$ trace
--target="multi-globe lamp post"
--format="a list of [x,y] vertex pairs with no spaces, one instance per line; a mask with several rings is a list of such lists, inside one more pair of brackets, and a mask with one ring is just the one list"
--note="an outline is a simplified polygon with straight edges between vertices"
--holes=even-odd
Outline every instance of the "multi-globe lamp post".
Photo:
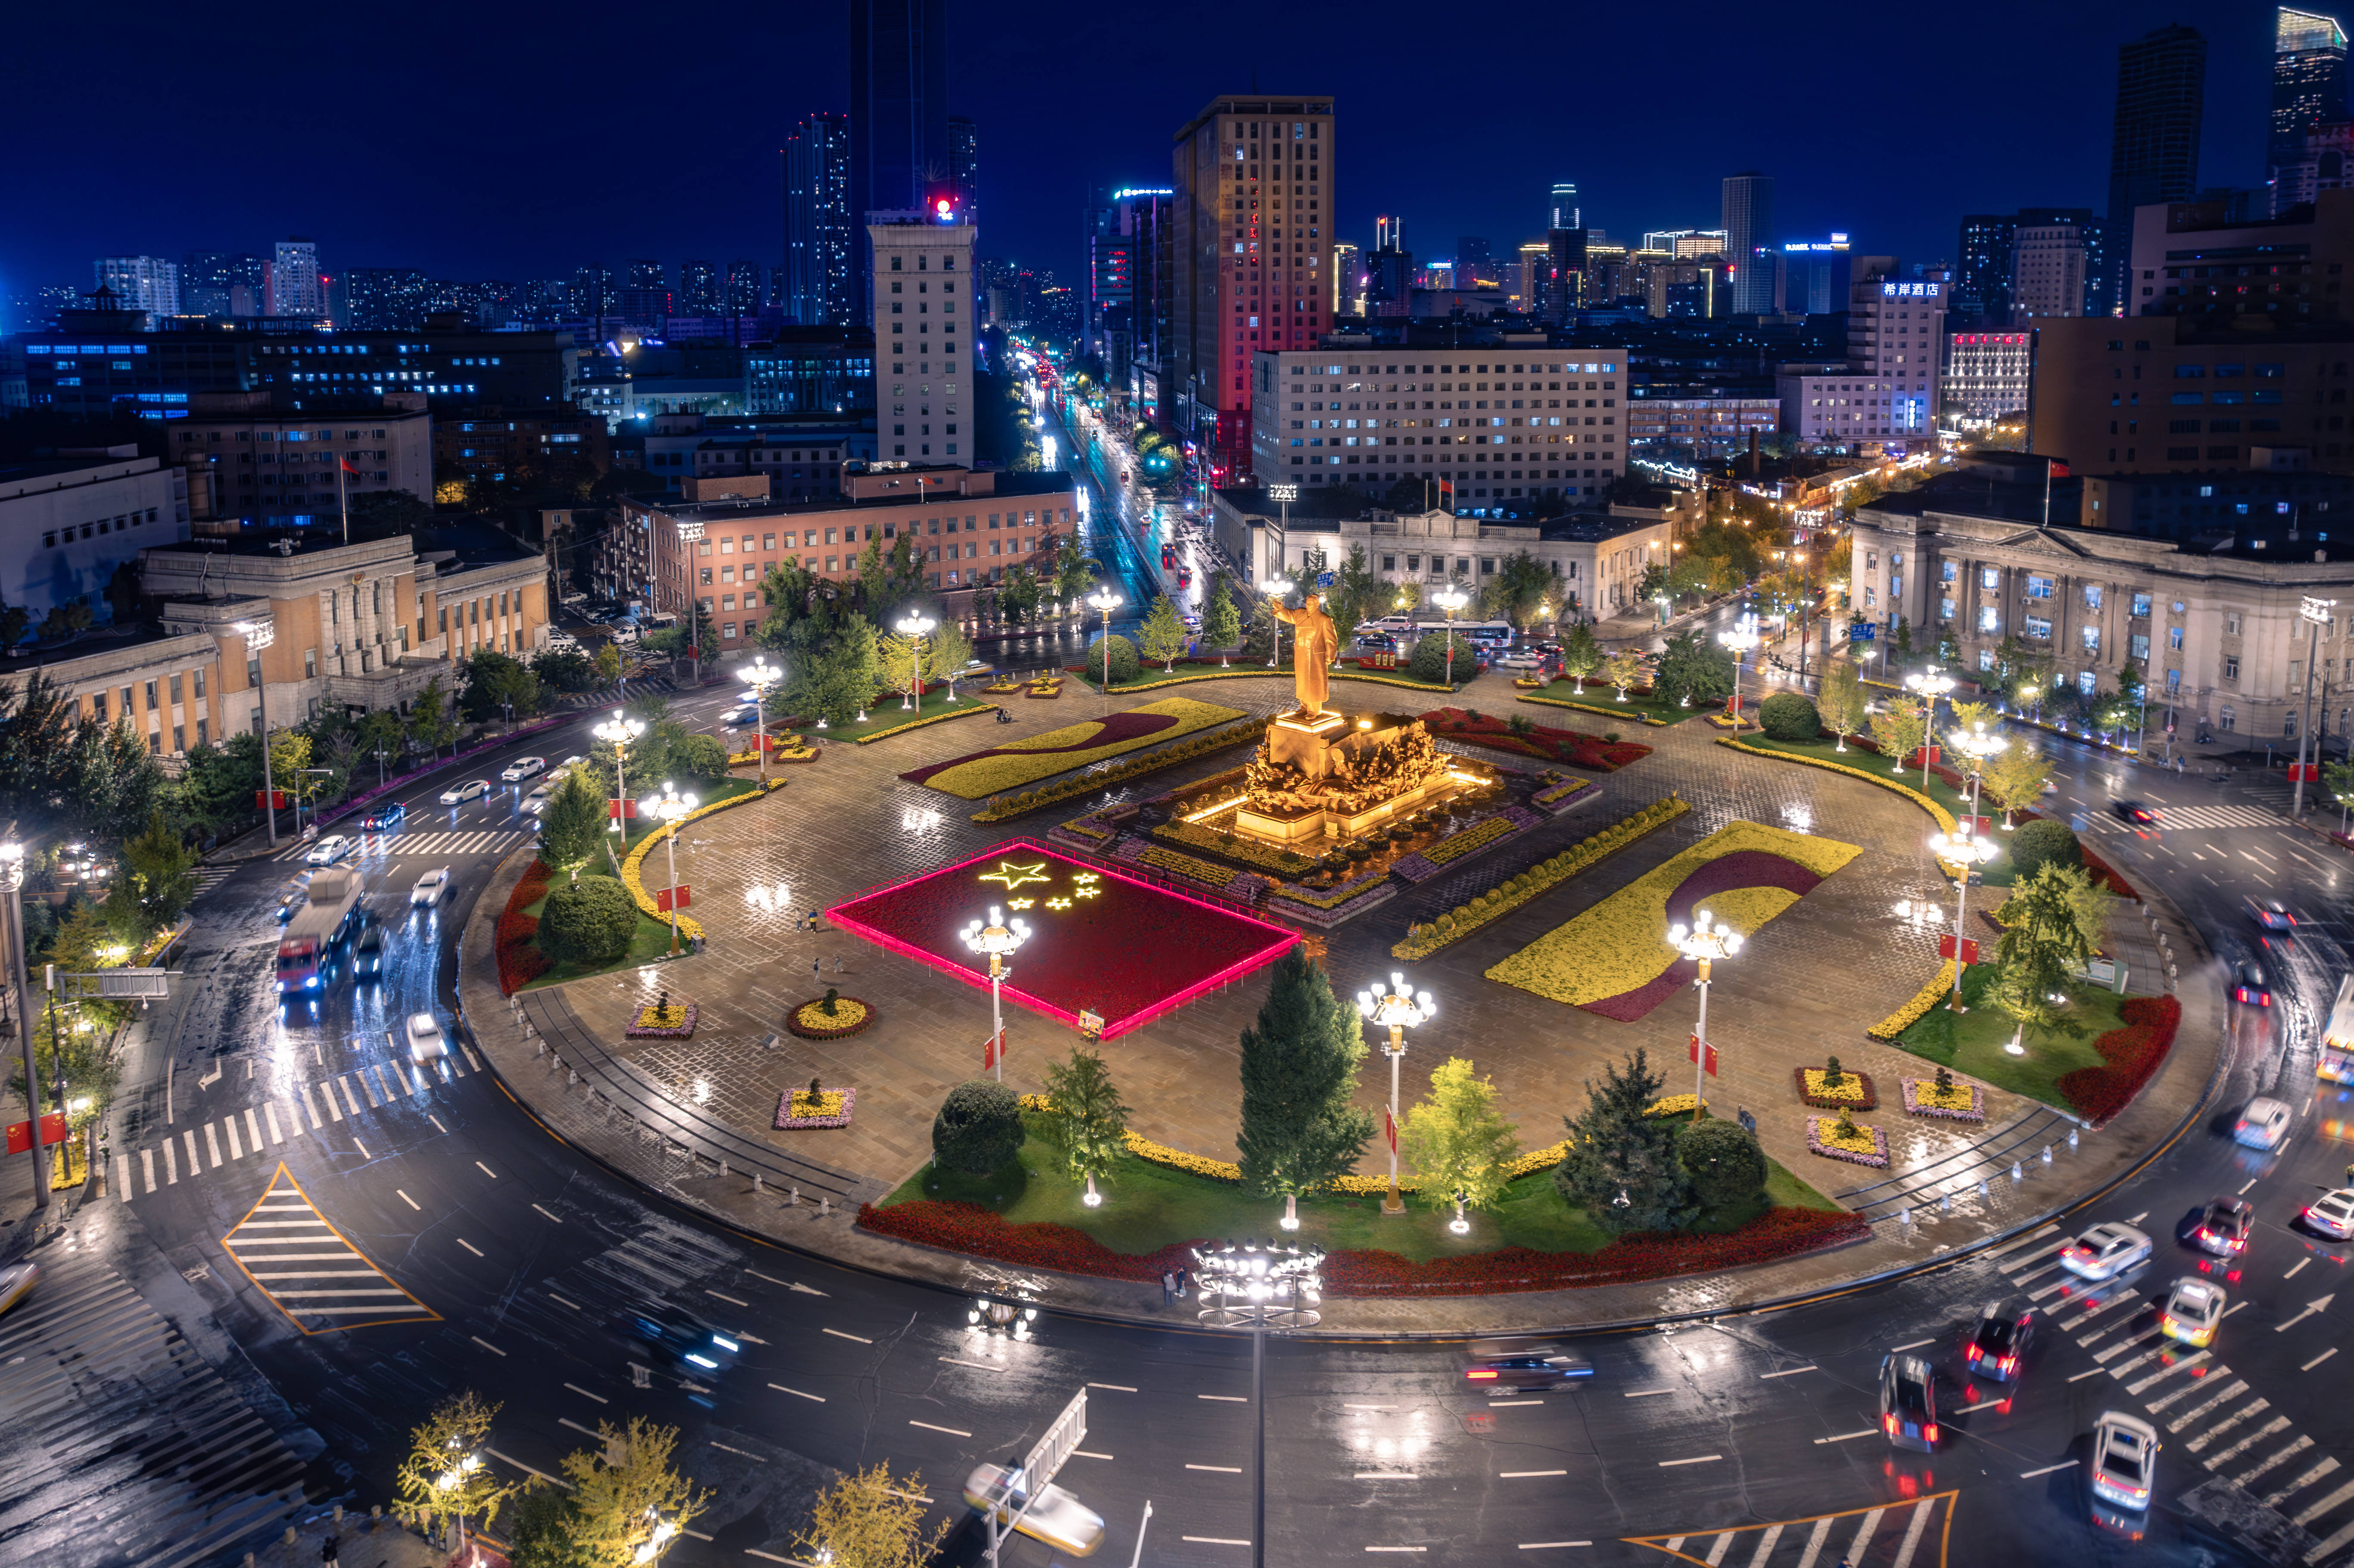
[[751,665],[736,673],[752,692],[756,715],[756,733],[760,780],[765,784],[767,754],[765,733],[765,706],[769,689],[782,679],[783,672],[780,668],[769,665],[763,655],[756,658]]
[[1456,613],[1469,602],[1469,596],[1461,589],[1450,586],[1437,590],[1431,595],[1432,601],[1445,611],[1447,618],[1446,671],[1449,693],[1457,690],[1453,676],[1453,656],[1455,652],[1452,625]]
[[986,923],[976,916],[960,935],[970,951],[988,957],[992,1010],[992,1032],[989,1054],[995,1080],[1002,1082],[1003,1032],[1002,1008],[1002,984],[1008,972],[1005,962],[1031,935],[1030,927],[1018,916],[1007,921],[1000,906],[991,905]]
[[592,727],[591,734],[597,740],[614,746],[616,765],[615,822],[612,831],[627,837],[627,797],[624,764],[627,746],[643,735],[646,727],[643,721],[626,716],[624,710],[616,708],[610,719]]
[[1706,1033],[1707,1004],[1714,961],[1739,953],[1744,938],[1728,927],[1715,924],[1711,912],[1704,908],[1697,910],[1691,928],[1680,923],[1671,927],[1666,939],[1686,959],[1697,964],[1695,984],[1699,993],[1698,1018],[1693,1043],[1695,1075],[1695,1121],[1704,1102],[1704,1082],[1710,1048]]
[[1935,729],[1936,705],[1939,698],[1952,693],[1956,682],[1933,666],[1924,672],[1905,677],[1904,684],[1920,697],[1925,706],[1925,722],[1922,743],[1923,790],[1927,793],[1935,748],[1933,742]]
[[1975,832],[1975,818],[1956,824],[1954,832],[1931,835],[1927,845],[1938,860],[1953,867],[1957,898],[1953,940],[1954,979],[1952,1010],[1958,1013],[1966,1011],[1962,1001],[1963,958],[1966,931],[1967,892],[1972,876],[2000,852],[1995,842]]
[[249,662],[257,673],[256,694],[260,708],[261,726],[260,734],[265,777],[264,797],[269,842],[274,846],[278,841],[275,821],[275,794],[271,773],[269,722],[267,715],[266,682],[260,678],[260,654],[269,649],[274,641],[274,620],[248,620],[236,623],[233,629],[243,635]]
[[1745,656],[1759,646],[1762,640],[1757,616],[1753,612],[1745,612],[1737,618],[1733,628],[1718,634],[1718,641],[1732,652],[1735,662],[1733,715],[1737,725],[1741,715],[1741,668]]
[[1111,676],[1110,671],[1111,658],[1109,620],[1110,613],[1125,601],[1106,584],[1087,598],[1086,602],[1100,613],[1103,630],[1101,641],[1104,652],[1104,674],[1103,695],[1108,700],[1110,694]]
[[[1278,604],[1291,592],[1296,585],[1285,576],[1278,575],[1265,582],[1265,589],[1272,602]],[[1271,641],[1270,656],[1267,662],[1269,669],[1279,666],[1282,620],[1277,620],[1273,621],[1274,633]]]
[[673,783],[665,781],[661,795],[649,797],[640,807],[647,814],[672,827],[672,832],[664,835],[671,904],[670,911],[671,953],[675,956],[679,948],[679,892],[675,872],[676,824],[695,810],[698,802],[695,795],[676,792]]
[[[2292,820],[2301,818],[2303,799],[2307,774],[2306,749],[2311,723],[2312,694],[2320,674],[2318,659],[2309,660],[2305,681],[2304,721],[2299,727],[2298,762],[2292,805]],[[2314,629],[2308,635],[2317,649],[2321,630],[2331,623],[2337,599],[2323,599],[2308,596],[2301,599],[2297,612],[2300,622]]]
[[912,613],[894,623],[894,630],[907,640],[911,663],[911,681],[907,694],[903,701],[903,711],[919,709],[921,696],[922,641],[937,626],[936,620],[917,613]]
[[[1389,1189],[1381,1211],[1384,1215],[1398,1216],[1405,1213],[1398,1183],[1396,1135],[1400,1098],[1400,1065],[1405,1052],[1405,1031],[1435,1016],[1435,1000],[1427,991],[1417,992],[1409,988],[1403,973],[1394,971],[1386,982],[1376,980],[1369,990],[1358,992],[1356,1001],[1361,1016],[1367,1022],[1388,1030],[1389,1039],[1382,1049],[1391,1066],[1391,1090],[1385,1141],[1389,1144]],[[1296,1200],[1287,1199],[1286,1229],[1297,1229]]]
[[2007,737],[1988,731],[1983,721],[1976,721],[1968,731],[1954,731],[1947,738],[1969,759],[1970,767],[1967,782],[1967,800],[1971,816],[1980,815],[1979,807],[1983,772],[1988,760],[2008,748]]

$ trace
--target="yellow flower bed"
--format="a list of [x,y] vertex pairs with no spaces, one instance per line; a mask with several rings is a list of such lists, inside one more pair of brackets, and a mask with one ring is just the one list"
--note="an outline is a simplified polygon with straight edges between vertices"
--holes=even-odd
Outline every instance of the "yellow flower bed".
[[853,743],[861,746],[930,725],[973,715],[981,713],[995,711],[998,704],[979,704],[971,707],[924,716],[913,721],[854,737]]
[[1749,745],[1729,736],[1721,738],[1717,743],[1748,754],[1845,774],[1905,796],[1926,810],[1946,833],[1954,832],[1956,823],[1951,813],[1930,797],[1889,777],[1819,758],[1806,757]]
[[1699,1097],[1691,1093],[1663,1097],[1645,1107],[1643,1114],[1647,1118],[1692,1113],[1699,1103]]
[[1866,1097],[1861,1077],[1852,1070],[1843,1070],[1838,1086],[1830,1086],[1824,1069],[1803,1069],[1806,1095],[1813,1099],[1847,1100],[1861,1104]]
[[[1761,850],[1782,856],[1826,878],[1861,853],[1857,846],[1743,821],[1722,829],[1485,971],[1486,977],[1572,1006],[1596,1001],[1641,987],[1662,974],[1679,956],[1666,941],[1668,897],[1701,864],[1743,850]],[[1706,903],[1734,928],[1747,938],[1795,900],[1785,889],[1750,888],[1712,895]]]
[[[795,1010],[795,1021],[803,1027],[817,1030],[836,1030],[853,1027],[866,1020],[870,1011],[866,1005],[851,998],[837,996],[833,1012],[830,1014],[824,1012],[822,1000],[806,1002]],[[829,1115],[840,1114],[837,1110],[822,1112],[797,1112],[793,1114]]]
[[1252,742],[1264,734],[1268,721],[1245,717],[1214,730],[1201,732],[1154,752],[1121,758],[1101,772],[1082,772],[1035,790],[991,796],[983,809],[970,816],[975,822],[992,822],[1020,816],[1064,800],[1098,793],[1129,778],[1172,767],[1215,750]]
[[1223,888],[1236,874],[1233,871],[1157,845],[1145,847],[1141,858],[1144,862],[1213,888]]
[[1391,949],[1394,959],[1413,959],[1427,956],[1518,907],[1611,853],[1690,810],[1689,804],[1672,795],[1625,818],[1465,905],[1441,914],[1433,923],[1410,925],[1407,936]]
[[1969,1084],[1956,1079],[1948,1090],[1939,1091],[1933,1080],[1920,1084],[1913,1092],[1914,1104],[1919,1107],[1971,1112],[1977,1108],[1976,1088]]
[[685,1021],[685,1008],[682,1006],[665,1008],[650,1005],[639,1010],[634,1026],[641,1029],[669,1029],[682,1027]]
[[1089,747],[1084,743],[1106,732],[1100,721],[1089,720],[1004,743],[982,756],[931,775],[924,780],[926,787],[971,800],[1186,736],[1246,715],[1239,710],[1177,696],[1128,711],[1172,717],[1174,724],[1149,734]]
[[1914,1023],[1948,993],[1954,983],[1954,960],[1946,959],[1942,964],[1935,977],[1903,1006],[1866,1031],[1870,1036],[1882,1040],[1893,1040]]
[[1822,1145],[1872,1158],[1880,1157],[1880,1149],[1870,1127],[1863,1124],[1855,1124],[1856,1131],[1852,1138],[1840,1135],[1838,1118],[1830,1117],[1810,1118],[1816,1138]]
[[843,1114],[843,1094],[838,1090],[822,1090],[813,1097],[807,1090],[794,1090],[790,1098],[790,1118],[836,1118]]
[[1436,864],[1442,864],[1476,850],[1515,829],[1516,824],[1506,817],[1499,815],[1488,818],[1467,830],[1450,836],[1423,853],[1423,857]]

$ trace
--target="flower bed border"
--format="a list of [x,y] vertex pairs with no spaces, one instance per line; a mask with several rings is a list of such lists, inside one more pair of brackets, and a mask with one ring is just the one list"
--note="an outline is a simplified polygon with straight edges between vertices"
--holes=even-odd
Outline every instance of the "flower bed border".
[[494,953],[502,994],[512,996],[554,969],[553,959],[535,941],[538,919],[524,913],[525,906],[546,895],[553,883],[553,870],[536,857],[517,882],[494,927]]
[[1893,1043],[1936,1005],[1952,989],[1955,983],[1955,960],[1949,959],[1943,961],[1935,978],[1904,1004],[1865,1032],[1869,1038]]
[[2077,1068],[2062,1076],[2056,1086],[2080,1116],[2097,1128],[2124,1111],[2164,1063],[2179,1027],[2181,1010],[2179,1000],[2171,994],[2127,998],[2118,1009],[2126,1023],[2095,1037],[2094,1046],[2104,1059],[2103,1066]]
[[[1159,680],[1112,686],[1110,695],[1122,695],[1178,684],[1229,678],[1252,678],[1289,676],[1292,667],[1287,664],[1276,667],[1235,667],[1204,673],[1169,674]],[[1335,668],[1328,673],[1329,679],[1368,682],[1429,693],[1448,694],[1456,689],[1442,683],[1430,683],[1387,677]],[[1098,680],[1089,679],[1087,671],[1080,666],[1066,666],[1070,673],[1077,674],[1099,694],[1103,689]]]
[[1960,1121],[1983,1122],[1986,1118],[1984,1086],[1973,1083],[1957,1086],[1969,1089],[1972,1105],[1967,1109],[1922,1104],[1918,1100],[1919,1092],[1924,1085],[1934,1088],[1935,1078],[1904,1077],[1901,1081],[1904,1111],[1912,1115]]
[[811,999],[796,1005],[785,1013],[784,1029],[797,1038],[814,1041],[825,1041],[851,1037],[872,1026],[879,1017],[878,1010],[864,999],[837,994],[836,1002],[852,1001],[865,1009],[865,1016],[854,1024],[832,1029],[815,1029],[803,1027],[796,1022],[800,1012],[822,1001],[822,998]]
[[1440,913],[1438,919],[1457,916],[1458,927],[1441,933],[1437,921],[1410,925],[1407,935],[1390,949],[1394,959],[1415,959],[1437,951],[1532,900],[1689,811],[1690,804],[1674,793],[1600,830],[1590,838],[1600,840],[1644,818],[1668,801],[1673,808],[1605,843],[1598,843],[1591,853],[1579,858],[1575,845],[1521,873],[1534,877],[1548,866],[1560,864],[1559,874],[1497,900],[1486,911],[1476,908],[1477,901]]
[[[1813,1108],[1870,1112],[1879,1108],[1875,1087],[1870,1075],[1842,1067],[1842,1079],[1855,1079],[1861,1085],[1861,1097],[1853,1099],[1824,1097],[1810,1092],[1806,1082],[1806,1075],[1809,1069],[1802,1065],[1792,1069],[1794,1084],[1801,1102]],[[1811,1069],[1819,1073],[1821,1068]]]
[[972,813],[970,820],[985,824],[1012,820],[1076,797],[1090,794],[1125,779],[1155,771],[1233,746],[1253,742],[1264,735],[1271,720],[1246,716],[1173,739],[1160,749],[1138,751],[1106,760],[1112,764],[1102,772],[1081,771],[1058,782],[1014,794],[991,795],[981,811]]
[[627,852],[620,863],[620,880],[642,913],[666,925],[674,917],[677,930],[684,938],[700,939],[704,929],[694,917],[673,911],[662,910],[643,886],[641,866],[652,850],[685,825],[739,804],[759,800],[785,786],[785,779],[771,779],[746,792],[702,806],[673,823],[665,823],[649,832]]
[[1521,695],[1515,701],[1564,707],[1608,717],[1622,718],[1632,717],[1640,724],[1656,727],[1670,727],[1676,721],[1659,720],[1633,708],[1606,708],[1584,701],[1537,695]]
[[699,1004],[688,1001],[683,1005],[683,1020],[679,1025],[665,1027],[646,1027],[639,1020],[652,1008],[642,1008],[632,1014],[631,1022],[623,1028],[624,1038],[642,1039],[686,1039],[692,1037],[699,1016]]
[[1888,1144],[1884,1130],[1877,1127],[1868,1127],[1859,1129],[1871,1133],[1877,1152],[1871,1155],[1825,1143],[1819,1139],[1817,1128],[1830,1118],[1806,1118],[1808,1128],[1808,1145],[1810,1152],[1822,1157],[1876,1169],[1883,1169],[1889,1167]]
[[938,714],[852,738],[851,744],[861,746],[932,725],[998,711],[999,704],[976,702],[974,706],[951,713]]
[[850,1125],[854,1107],[855,1088],[848,1086],[831,1087],[821,1085],[821,1093],[838,1093],[843,1097],[841,1114],[832,1117],[792,1117],[788,1114],[798,1089],[788,1089],[780,1097],[779,1107],[771,1125],[774,1130],[795,1130],[837,1128]]
[[1531,806],[1554,815],[1566,811],[1581,794],[1597,788],[1595,780],[1564,777],[1561,781],[1533,793],[1530,800]]
[[[1429,849],[1402,856],[1388,868],[1409,885],[1419,885],[1460,867],[1458,863],[1492,849],[1522,832],[1550,819],[1546,816],[1509,801],[1467,826],[1432,844]],[[1488,828],[1489,824],[1501,819],[1508,826],[1440,859],[1432,859],[1432,852],[1442,851]]]

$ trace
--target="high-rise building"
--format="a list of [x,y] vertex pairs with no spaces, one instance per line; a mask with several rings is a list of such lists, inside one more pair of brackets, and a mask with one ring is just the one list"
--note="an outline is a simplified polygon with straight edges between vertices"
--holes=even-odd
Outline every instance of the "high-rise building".
[[947,109],[946,0],[851,0],[852,161],[849,207],[854,246],[854,276],[872,275],[868,213],[930,209],[938,199],[953,200],[952,163]]
[[356,330],[377,330],[421,327],[429,306],[433,285],[426,274],[413,270],[357,268],[343,270],[336,280],[343,297],[337,316],[337,327]]
[[1381,315],[1404,315],[1409,313],[1415,270],[1414,254],[1402,247],[1402,219],[1379,217],[1376,227],[1376,248],[1365,260],[1366,294],[1365,313]]
[[1488,238],[1474,236],[1459,236],[1456,242],[1453,274],[1454,285],[1460,288],[1500,287],[1503,281]]
[[2020,223],[2015,232],[2011,298],[2014,319],[2022,324],[2037,317],[2073,316],[2106,313],[2093,309],[2086,284],[2085,226],[2068,222]]
[[854,320],[858,309],[854,270],[853,211],[850,199],[852,134],[847,116],[819,111],[803,117],[788,135],[784,161],[785,262],[781,303],[788,318],[801,325],[848,325]]
[[977,179],[978,170],[977,127],[971,117],[952,115],[948,118],[949,164],[950,196],[957,211],[970,223],[977,225]]
[[1873,435],[1918,440],[1933,436],[1950,281],[1941,273],[1926,279],[1900,279],[1890,273],[1859,279],[1850,286],[1848,358],[1852,375],[1869,378],[1872,413],[1867,416]]
[[275,243],[265,281],[267,293],[262,313],[272,316],[320,317],[325,314],[323,286],[315,242],[299,235]]
[[571,291],[570,308],[575,315],[592,323],[615,312],[617,291],[615,275],[610,268],[600,264],[591,264],[576,269]]
[[2010,291],[2013,270],[2017,220],[2014,215],[1966,215],[1959,223],[1957,278],[1949,302],[1954,316],[1975,324],[2007,325],[2010,320]]
[[1775,270],[1771,238],[1774,228],[1774,178],[1754,170],[1726,177],[1723,182],[1722,222],[1726,234],[1726,254],[1735,269],[1732,281],[1733,314],[1766,314],[1774,312],[1773,287]]
[[1283,98],[1253,96],[1214,99],[1178,132],[1172,156],[1175,208],[1172,246],[1173,331],[1161,408],[1206,455],[1211,483],[1248,471],[1250,430],[1249,355],[1255,350],[1312,348],[1331,322],[1340,281],[1334,267],[1335,122],[1330,96]]
[[1159,365],[1168,316],[1167,291],[1164,286],[1166,238],[1173,192],[1165,188],[1125,187],[1112,191],[1090,209],[1087,239],[1088,252],[1087,290],[1082,331],[1089,347],[1104,355],[1112,386],[1125,389],[1130,385],[1129,366],[1138,360]]
[[718,315],[722,311],[721,275],[717,263],[712,260],[690,259],[681,262],[678,294],[678,313],[693,316]]
[[875,362],[880,450],[890,458],[917,461],[970,458],[970,432],[958,436],[959,392],[967,356],[974,352],[976,283],[973,267],[974,228],[951,215],[943,219],[934,208],[880,215],[864,226],[875,267],[868,281],[866,307],[875,323]]
[[1548,229],[1575,229],[1582,227],[1578,188],[1574,181],[1557,181],[1552,186],[1550,196]]
[[2197,188],[2206,48],[2204,37],[2190,26],[2174,26],[2158,29],[2120,48],[2106,216],[2113,233],[2129,232],[2136,206],[2189,200]]
[[766,302],[762,265],[755,260],[739,258],[729,261],[724,290],[724,305],[726,313],[742,315],[756,314]]
[[[2311,208],[2279,217],[2234,217],[2228,201],[2202,202],[2141,208],[2131,241],[2131,314],[2191,316],[2204,328],[2229,325],[2234,318],[2261,315],[2285,319],[2277,330],[2289,331],[2289,323],[2339,323],[2354,316],[2354,302],[2330,292],[2327,284],[2354,267],[2354,188],[2317,191]],[[2266,258],[2261,277],[2250,269],[2250,258]]]
[[1785,313],[1801,314],[1831,314],[1845,307],[1850,297],[1851,257],[1848,234],[1834,232],[1825,240],[1787,240],[1782,249],[1778,306]]
[[[2317,125],[2348,119],[2348,35],[2335,17],[2283,6],[2277,8],[2266,164],[2268,179],[2274,168],[2296,162],[2304,153],[2306,134]],[[2277,215],[2284,207],[2275,190],[2274,211]]]
[[253,253],[185,252],[180,264],[182,306],[184,313],[211,316],[254,315],[260,313],[265,298],[267,261]]
[[659,260],[641,258],[624,260],[622,283],[626,289],[639,290],[667,291],[669,286],[666,268]]
[[157,256],[101,258],[94,264],[95,286],[113,291],[118,309],[146,312],[156,316],[174,316],[182,313],[180,272],[177,265]]

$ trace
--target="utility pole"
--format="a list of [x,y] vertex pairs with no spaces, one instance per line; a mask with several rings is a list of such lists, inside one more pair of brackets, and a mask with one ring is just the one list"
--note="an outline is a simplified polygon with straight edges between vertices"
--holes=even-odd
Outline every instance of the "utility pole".
[[2308,629],[2306,640],[2308,645],[2304,683],[2304,721],[2300,726],[2296,776],[2294,788],[2292,818],[2301,817],[2306,773],[2306,750],[2309,737],[2313,688],[2318,678],[2319,666],[2318,652],[2321,629],[2330,623],[2337,599],[2322,599],[2307,596],[2301,599],[2297,615]]

